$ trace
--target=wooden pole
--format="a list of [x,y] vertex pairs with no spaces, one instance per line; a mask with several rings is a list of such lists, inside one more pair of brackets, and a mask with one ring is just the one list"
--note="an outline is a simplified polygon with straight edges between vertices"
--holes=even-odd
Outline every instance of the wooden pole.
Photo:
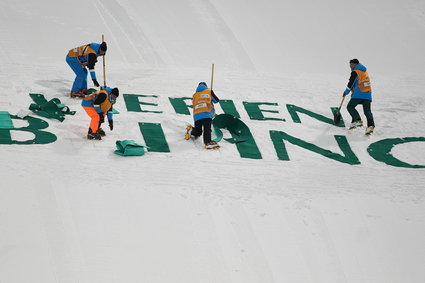
[[213,90],[213,86],[214,72],[214,64],[212,64],[211,79],[210,89]]
[[[213,87],[214,71],[214,64],[212,64],[211,77],[211,82],[210,89],[212,93],[213,91]],[[217,116],[216,115],[216,113],[215,108],[213,103],[211,103],[211,106],[213,110],[213,117]]]
[[[106,87],[106,69],[105,60],[106,52],[103,56],[103,76],[104,83],[103,85],[105,89]],[[104,36],[102,33],[102,42],[104,42]]]

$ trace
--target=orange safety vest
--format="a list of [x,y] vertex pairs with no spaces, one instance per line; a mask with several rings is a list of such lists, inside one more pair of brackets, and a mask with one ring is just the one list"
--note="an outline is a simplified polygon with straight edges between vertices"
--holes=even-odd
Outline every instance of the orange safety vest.
[[370,79],[367,72],[365,71],[358,70],[354,70],[357,74],[358,83],[356,87],[354,88],[360,88],[360,91],[363,92],[371,92],[371,86]]
[[105,113],[110,110],[113,104],[109,99],[109,95],[107,91],[105,90],[100,90],[100,91],[93,93],[84,97],[83,99],[86,100],[96,100],[97,96],[102,93],[104,93],[106,94],[106,98],[100,105],[101,112]]
[[88,45],[84,45],[71,49],[68,53],[69,57],[74,58],[76,57],[80,64],[85,66],[86,64],[87,66],[87,62],[81,62],[79,59],[79,57],[88,55],[88,54],[92,53],[96,54],[96,51],[91,48],[89,43]]
[[200,92],[196,92],[193,96],[192,100],[193,110],[193,115],[204,112],[211,112],[212,102],[211,90],[210,89],[206,89]]

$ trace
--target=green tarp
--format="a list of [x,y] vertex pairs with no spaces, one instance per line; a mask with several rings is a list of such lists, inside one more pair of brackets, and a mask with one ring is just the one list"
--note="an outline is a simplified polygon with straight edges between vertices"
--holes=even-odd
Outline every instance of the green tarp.
[[11,129],[13,128],[13,124],[9,113],[5,111],[0,111],[0,129]]
[[170,152],[170,150],[160,123],[139,123],[140,130],[143,136],[145,142],[149,150],[149,152]]
[[158,105],[157,103],[153,103],[140,101],[140,98],[153,98],[157,99],[159,97],[155,95],[148,95],[128,94],[123,94],[124,101],[127,109],[127,111],[133,112],[137,112],[158,113],[162,113],[162,111],[157,111],[145,110],[141,108],[141,105],[155,106],[159,106]]
[[219,142],[223,137],[223,132],[219,129],[223,128],[226,129],[232,134],[232,138],[226,138],[225,140],[231,143],[237,143],[244,142],[250,139],[252,136],[248,127],[240,120],[232,115],[228,114],[221,114],[216,116],[213,120],[213,128],[215,133],[217,137],[214,141]]
[[169,100],[174,109],[177,114],[190,115],[191,115],[189,108],[193,108],[193,106],[191,105],[186,104],[185,100],[186,101],[187,100],[191,101],[192,99],[191,97],[187,97],[175,98],[169,97]]
[[425,168],[425,165],[414,165],[404,162],[393,156],[391,152],[394,147],[400,144],[403,144],[411,142],[425,142],[425,137],[407,137],[403,138],[390,138],[378,141],[370,144],[367,150],[370,156],[376,160],[384,163],[391,166],[409,168]]
[[278,106],[278,104],[277,103],[259,102],[243,102],[243,105],[247,112],[251,120],[268,120],[285,121],[285,119],[277,118],[270,118],[264,117],[263,112],[274,113],[279,113],[279,111],[275,110],[266,110],[260,109],[260,105],[265,105]]
[[115,154],[122,156],[142,156],[145,154],[145,150],[146,146],[133,140],[124,140],[120,141],[116,141],[116,144],[117,150],[114,151]]
[[[29,116],[25,116],[23,119],[15,115],[11,115],[8,112],[0,111],[0,144],[17,144],[21,145],[38,144],[46,144],[54,142],[58,139],[54,134],[42,130],[49,127],[49,124],[45,121],[41,119]],[[18,140],[14,140],[10,133],[12,129],[14,131],[29,132],[34,134],[34,138],[29,140],[20,141]],[[13,124],[12,120],[25,120],[29,125],[22,127],[17,127]]]
[[240,115],[237,110],[235,106],[233,101],[232,100],[228,100],[220,99],[219,103],[222,109],[225,114],[229,114],[237,118],[240,118]]
[[231,133],[232,138],[225,138],[225,140],[236,145],[237,149],[239,153],[242,158],[261,159],[262,157],[260,152],[257,146],[254,138],[247,125],[237,118],[229,114],[220,114],[215,117],[212,122],[214,129],[217,138],[213,140],[219,142],[223,137],[223,132],[219,129],[226,129]]
[[65,118],[64,115],[74,115],[76,111],[70,111],[69,107],[61,103],[61,102],[58,98],[54,98],[49,101],[47,101],[44,95],[40,94],[30,93],[29,95],[35,103],[34,103],[29,106],[29,110],[33,111],[35,113],[40,116],[53,119],[56,119],[62,122]]

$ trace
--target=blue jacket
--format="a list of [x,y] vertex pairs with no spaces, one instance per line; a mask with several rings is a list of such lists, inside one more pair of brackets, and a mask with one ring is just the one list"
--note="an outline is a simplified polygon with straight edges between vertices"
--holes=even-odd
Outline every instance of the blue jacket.
[[[91,49],[96,52],[96,56],[98,57],[101,56],[99,52],[100,46],[100,44],[98,43],[90,43],[89,45]],[[88,61],[88,55],[84,55],[86,56],[80,56],[78,57],[79,61],[83,63]]]
[[95,93],[91,95],[86,96],[82,101],[81,105],[84,107],[94,107],[97,113],[102,113],[101,106],[104,102],[107,99],[110,103],[107,105],[111,105],[110,109],[108,109],[105,113],[107,114],[108,120],[112,120],[113,118],[112,107],[115,102],[112,98],[111,94],[112,88],[108,87],[103,90],[107,92],[107,95],[101,91]]
[[371,91],[363,92],[361,90],[359,86],[358,88],[359,80],[356,70],[363,72],[367,72],[367,68],[363,65],[359,63],[352,70],[349,82],[347,86],[347,89],[343,93],[347,95],[353,89],[352,98],[359,99],[364,99],[372,101],[372,93]]
[[[97,80],[94,66],[97,61],[97,57],[102,56],[99,52],[101,44],[97,43],[90,43],[88,48],[85,47],[88,45],[85,45],[72,49],[68,52],[67,59],[67,63],[69,59],[82,64],[83,66],[87,66],[90,72],[90,75],[93,80]],[[85,55],[76,57],[77,54],[87,54]]]
[[[212,106],[210,112],[203,112],[193,115],[194,119],[194,121],[197,121],[203,119],[208,118],[212,119],[215,113],[215,110],[213,106]],[[209,88],[208,87],[202,84],[199,84],[196,90],[197,93],[205,90]],[[218,101],[215,97],[215,95],[211,95],[211,99],[212,103],[217,103]]]

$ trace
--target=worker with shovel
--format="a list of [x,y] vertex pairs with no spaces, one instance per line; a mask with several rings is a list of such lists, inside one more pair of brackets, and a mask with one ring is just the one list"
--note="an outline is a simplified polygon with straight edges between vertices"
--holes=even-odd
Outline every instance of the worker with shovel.
[[347,106],[347,109],[352,118],[349,130],[364,126],[358,111],[354,108],[360,104],[363,106],[363,111],[366,117],[367,121],[367,126],[365,134],[369,135],[374,132],[375,125],[373,115],[371,111],[372,93],[370,81],[367,71],[366,67],[360,63],[358,59],[353,59],[349,61],[351,72],[350,78],[346,89],[343,93],[343,98],[351,92],[352,92],[351,98]]

